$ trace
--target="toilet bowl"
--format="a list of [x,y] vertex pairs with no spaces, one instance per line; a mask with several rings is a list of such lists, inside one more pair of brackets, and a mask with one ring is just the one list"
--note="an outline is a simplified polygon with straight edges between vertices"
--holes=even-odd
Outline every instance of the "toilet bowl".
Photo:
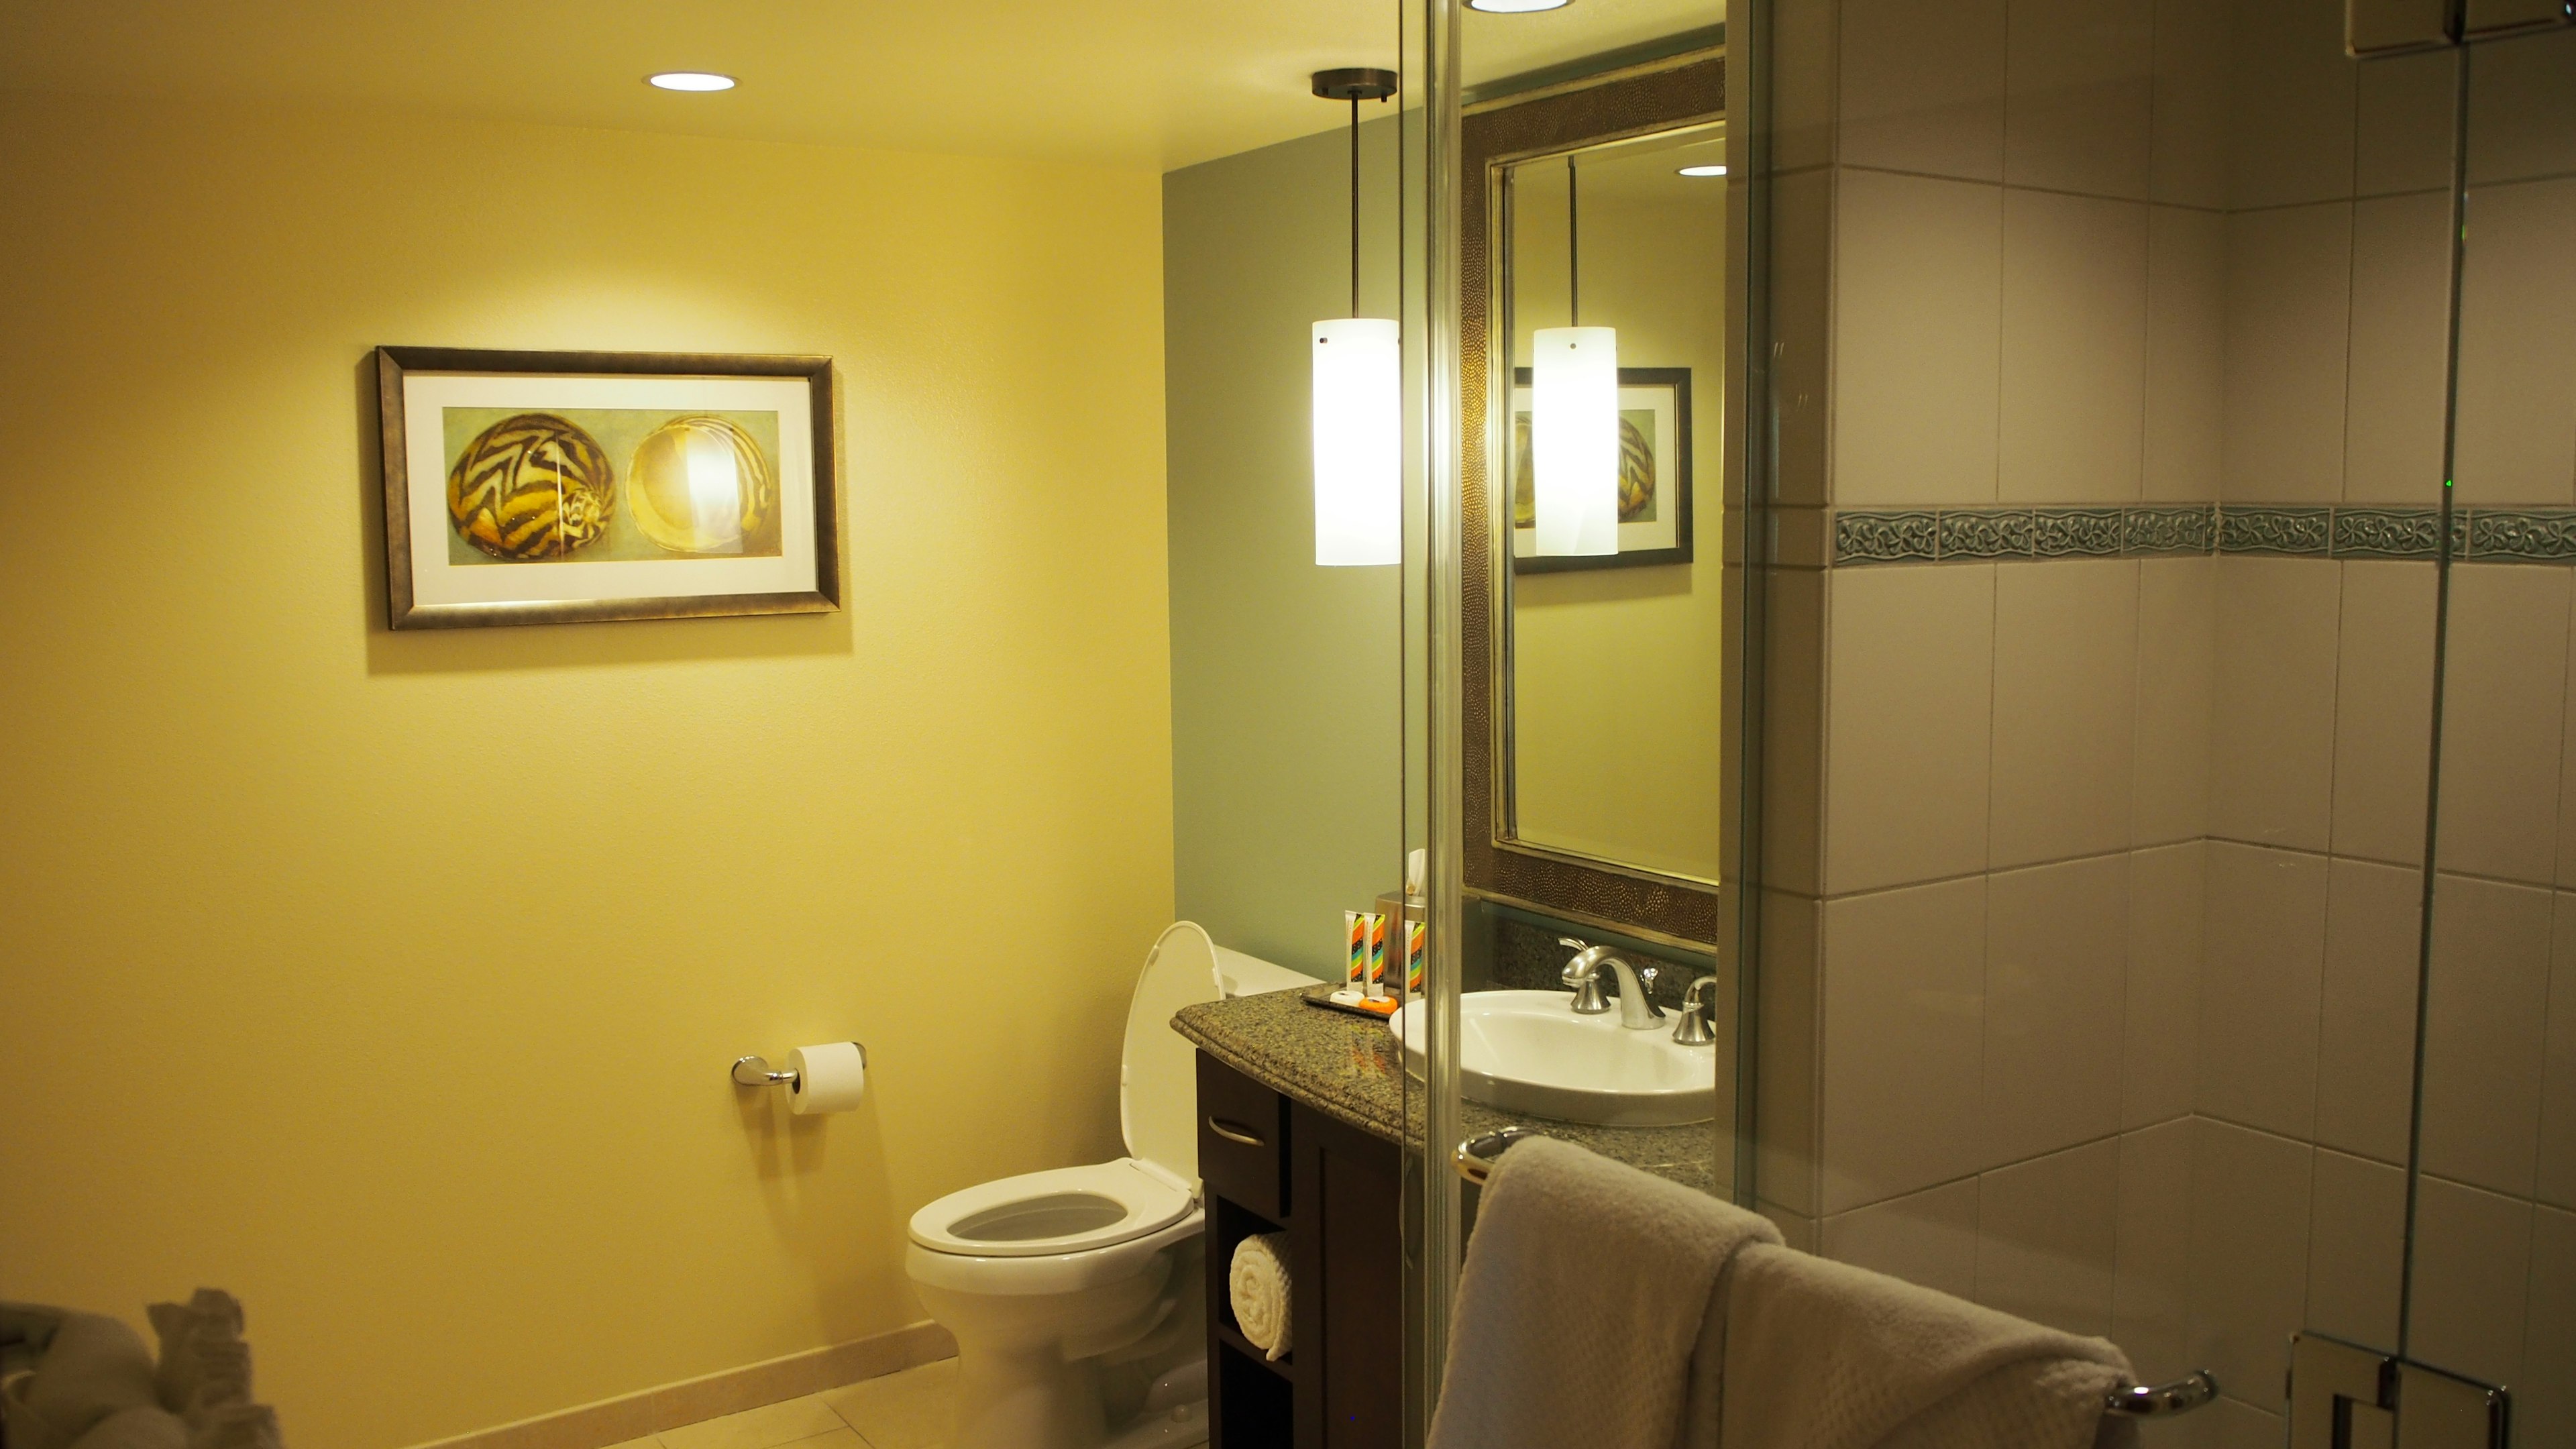
[[953,1334],[959,1347],[955,1449],[1179,1449],[1207,1440],[1203,1243],[1197,1169],[1194,1048],[1169,1027],[1174,1012],[1191,1003],[1311,984],[1313,979],[1215,945],[1200,926],[1184,921],[1167,928],[1149,953],[1131,997],[1120,1079],[1121,1124],[1130,1155],[1107,1163],[1042,1171],[975,1185],[928,1204],[911,1218],[906,1268],[925,1309]]

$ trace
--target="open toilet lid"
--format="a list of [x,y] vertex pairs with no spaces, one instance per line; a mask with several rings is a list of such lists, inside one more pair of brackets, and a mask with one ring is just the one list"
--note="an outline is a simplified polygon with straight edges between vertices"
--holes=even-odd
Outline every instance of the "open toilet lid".
[[1123,1049],[1120,1096],[1123,1136],[1132,1157],[1151,1162],[1184,1182],[1196,1182],[1195,1047],[1171,1027],[1172,1018],[1183,1006],[1220,999],[1215,945],[1202,927],[1184,920],[1167,927],[1150,951],[1131,998]]

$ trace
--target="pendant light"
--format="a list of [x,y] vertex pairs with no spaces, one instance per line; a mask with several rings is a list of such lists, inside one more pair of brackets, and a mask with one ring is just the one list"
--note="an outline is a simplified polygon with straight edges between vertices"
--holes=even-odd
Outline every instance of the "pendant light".
[[1555,556],[1606,555],[1618,553],[1618,370],[1615,328],[1579,325],[1579,239],[1575,160],[1567,157],[1569,326],[1533,331],[1532,459],[1534,476],[1535,552]]
[[1323,566],[1390,565],[1401,561],[1401,383],[1399,322],[1359,316],[1360,217],[1359,212],[1359,101],[1385,100],[1397,91],[1397,74],[1383,69],[1349,68],[1316,72],[1311,79],[1315,96],[1350,102],[1351,316],[1312,324],[1312,408],[1316,563]]

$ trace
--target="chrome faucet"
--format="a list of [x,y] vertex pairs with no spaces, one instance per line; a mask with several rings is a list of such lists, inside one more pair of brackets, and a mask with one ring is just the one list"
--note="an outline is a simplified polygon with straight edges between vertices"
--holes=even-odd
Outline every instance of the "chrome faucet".
[[1610,1010],[1599,983],[1599,969],[1606,964],[1616,972],[1622,1027],[1633,1030],[1649,1029],[1659,1023],[1666,1014],[1652,999],[1651,990],[1658,969],[1652,965],[1636,966],[1608,946],[1591,946],[1576,938],[1564,937],[1558,943],[1578,950],[1562,971],[1562,981],[1576,991],[1571,1009],[1580,1014],[1600,1014]]

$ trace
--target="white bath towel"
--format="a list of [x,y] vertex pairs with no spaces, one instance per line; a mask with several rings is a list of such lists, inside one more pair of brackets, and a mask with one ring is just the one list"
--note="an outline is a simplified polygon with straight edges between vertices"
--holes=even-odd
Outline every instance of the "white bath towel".
[[1754,1247],[1739,1255],[1727,1272],[1722,1420],[1724,1449],[2080,1449],[2135,1441],[2128,1421],[2103,1418],[2105,1395],[2132,1381],[2126,1357],[2109,1341],[2068,1334],[1885,1275],[1782,1248]]
[[1722,1317],[1712,1321],[1721,1269],[1741,1245],[1781,1241],[1769,1221],[1709,1196],[1550,1138],[1521,1141],[1501,1158],[1484,1192],[1462,1273],[1440,1401],[1430,1433],[1430,1449],[1671,1449],[1683,1431],[1686,1403],[1696,1418],[1703,1387],[1694,1354],[1706,1327],[1724,1333]]
[[1285,1232],[1248,1236],[1237,1243],[1228,1274],[1229,1299],[1242,1334],[1274,1362],[1291,1351],[1292,1286],[1286,1259]]

